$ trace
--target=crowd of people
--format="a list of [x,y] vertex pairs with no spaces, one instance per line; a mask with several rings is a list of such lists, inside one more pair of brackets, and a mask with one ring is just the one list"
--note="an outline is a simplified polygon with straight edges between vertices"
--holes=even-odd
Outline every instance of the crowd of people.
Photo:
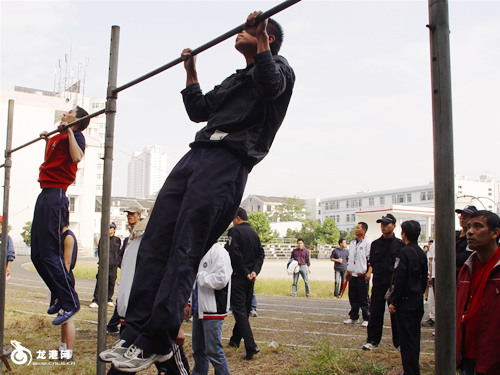
[[[360,310],[363,318],[362,325],[367,327],[367,342],[361,348],[365,350],[374,350],[379,346],[382,336],[385,308],[387,304],[391,319],[392,343],[401,353],[404,375],[420,374],[419,360],[421,327],[435,327],[436,256],[439,263],[439,241],[430,240],[422,249],[418,244],[421,229],[418,221],[408,220],[401,223],[401,240],[395,236],[396,218],[390,213],[377,220],[383,235],[372,242],[365,235],[368,227],[366,223],[360,221],[355,228],[356,237],[349,245],[349,250],[345,251],[345,242],[341,237],[338,247],[332,251],[330,258],[335,264],[335,279],[334,296],[338,298],[349,283],[349,302],[351,306],[349,317],[343,324],[359,324]],[[497,334],[500,311],[494,301],[498,300],[498,282],[500,274],[500,219],[497,214],[469,205],[456,210],[461,228],[456,233],[457,316],[456,321],[457,368],[461,369],[465,375],[484,374],[500,374],[500,360],[497,354],[500,340]],[[429,318],[423,322],[424,301],[428,301]],[[343,282],[343,271],[347,269],[347,281]],[[370,299],[369,294],[370,280],[372,284]]]
[[[249,225],[246,212],[239,207],[249,172],[266,156],[285,116],[296,77],[285,58],[278,54],[284,34],[279,24],[271,19],[256,22],[259,12],[248,15],[244,29],[236,38],[235,47],[244,57],[246,66],[203,95],[196,70],[196,58],[187,47],[181,54],[186,72],[186,87],[182,92],[185,108],[192,122],[208,122],[197,134],[190,150],[170,173],[147,220],[141,220],[139,207],[127,209],[130,235],[123,243],[115,235],[116,224],[109,223],[109,273],[107,301],[98,300],[97,283],[91,307],[104,303],[116,308],[107,328],[110,333],[120,331],[120,338],[111,348],[99,353],[100,360],[113,363],[109,374],[135,373],[155,364],[160,374],[188,374],[189,367],[183,351],[184,335],[181,326],[184,319],[192,319],[193,374],[207,374],[211,363],[217,374],[230,374],[221,339],[223,321],[231,307],[235,323],[228,346],[238,348],[243,338],[245,350],[244,360],[250,360],[259,352],[249,322],[254,294],[254,284],[263,264],[264,254],[258,235]],[[422,322],[426,290],[430,304],[435,300],[435,262],[439,260],[439,239],[431,244],[426,254],[418,244],[421,229],[418,221],[408,220],[401,224],[401,240],[394,233],[396,218],[388,213],[378,220],[383,235],[373,242],[365,236],[369,225],[360,221],[355,228],[355,237],[348,246],[343,238],[330,257],[335,267],[334,297],[340,298],[348,285],[350,309],[346,325],[360,324],[368,329],[364,350],[376,350],[382,338],[384,315],[387,304],[391,319],[393,346],[401,351],[404,375],[419,374],[420,327],[438,325],[432,308],[428,320]],[[66,190],[75,180],[77,168],[85,153],[85,139],[82,132],[88,125],[87,119],[69,127],[64,126],[89,115],[77,106],[64,115],[57,135],[49,138],[46,133],[40,134],[47,142],[39,180],[42,190],[36,203],[31,235],[31,257],[36,269],[50,290],[49,314],[57,314],[52,323],[61,326],[60,350],[71,356],[75,338],[74,315],[81,309],[72,271],[76,263],[77,240],[69,228],[69,211]],[[497,214],[467,206],[458,211],[461,229],[456,234],[457,319],[457,366],[467,374],[500,374],[499,308],[498,283],[500,275],[500,220]],[[296,296],[299,276],[304,279],[306,296],[310,296],[309,275],[311,271],[310,254],[299,237],[288,266],[293,272],[292,296]],[[118,266],[123,270],[116,306],[112,299]],[[225,248],[215,243],[232,220],[233,224]],[[8,252],[7,277],[12,256]]]

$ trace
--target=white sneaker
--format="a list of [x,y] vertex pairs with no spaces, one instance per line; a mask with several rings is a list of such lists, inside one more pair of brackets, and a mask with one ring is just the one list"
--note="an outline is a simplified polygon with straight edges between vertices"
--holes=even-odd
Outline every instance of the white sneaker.
[[92,302],[89,306],[91,308],[98,308],[98,304],[96,302]]
[[367,327],[368,325],[368,321],[364,320],[366,321],[363,321],[361,325],[363,326],[361,327]]
[[121,346],[127,341],[123,340],[117,340],[110,349],[105,350],[99,354],[100,359],[105,362],[112,362],[113,359],[120,357],[124,355],[128,348],[128,347]]
[[251,316],[249,317],[258,317],[258,315],[256,311],[257,310],[251,310],[249,315]]
[[362,349],[365,350],[373,350],[377,348],[378,346],[379,345],[375,345],[369,342],[364,345],[363,345]]
[[359,320],[353,320],[349,318],[350,319],[348,319],[342,322],[345,324],[359,324]]
[[112,301],[108,301],[110,302],[107,302],[107,305],[111,307],[114,307],[115,305]]
[[146,369],[156,362],[164,362],[170,359],[173,355],[172,351],[169,353],[164,355],[160,354],[145,354],[143,350],[132,344],[127,350],[123,356],[113,359],[112,364],[119,370],[125,372],[137,372]]

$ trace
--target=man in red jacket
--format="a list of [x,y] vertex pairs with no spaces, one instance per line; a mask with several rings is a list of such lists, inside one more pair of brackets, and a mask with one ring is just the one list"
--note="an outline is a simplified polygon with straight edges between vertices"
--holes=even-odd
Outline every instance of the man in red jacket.
[[463,367],[464,375],[485,374],[500,374],[500,357],[498,353],[500,346],[500,305],[499,301],[500,267],[500,248],[498,243],[500,235],[500,219],[498,215],[489,211],[483,210],[471,214],[467,228],[467,240],[469,248],[475,251],[465,263],[459,274],[457,285],[457,304],[456,329],[457,367]]
[[44,161],[40,167],[39,180],[42,190],[38,197],[35,208],[31,234],[31,259],[39,274],[51,291],[51,304],[47,312],[51,314],[59,313],[52,323],[56,325],[63,324],[81,308],[76,291],[71,286],[67,269],[64,265],[60,243],[62,227],[69,224],[69,203],[66,194],[67,187],[75,181],[78,164],[84,156],[85,140],[81,132],[88,126],[89,119],[63,130],[63,126],[88,115],[86,111],[79,107],[77,107],[64,114],[58,129],[59,133],[48,139],[46,131],[39,136],[46,140],[46,145]]

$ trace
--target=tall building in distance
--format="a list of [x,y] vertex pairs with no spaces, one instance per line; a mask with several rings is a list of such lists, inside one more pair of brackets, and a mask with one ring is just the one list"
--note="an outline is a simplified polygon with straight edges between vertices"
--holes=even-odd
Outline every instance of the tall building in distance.
[[161,146],[148,146],[141,152],[135,152],[128,166],[128,173],[127,196],[135,198],[144,198],[149,197],[160,190],[167,176],[167,156],[163,151]]

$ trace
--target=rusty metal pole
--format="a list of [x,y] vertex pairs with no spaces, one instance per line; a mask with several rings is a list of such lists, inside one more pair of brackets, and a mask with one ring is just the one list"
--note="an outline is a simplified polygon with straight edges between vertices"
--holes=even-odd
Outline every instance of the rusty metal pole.
[[[7,250],[9,207],[10,185],[10,177],[12,161],[11,156],[13,126],[14,104],[14,100],[9,100],[8,105],[8,116],[6,142],[5,155],[5,169],[4,188],[3,211],[2,234],[2,239],[0,249],[0,353],[3,354],[3,350],[5,306],[5,299],[6,279],[5,275]],[[0,371],[2,368],[2,361],[0,361]]]
[[440,262],[436,262],[436,308],[435,375],[443,375],[456,374],[456,338],[455,313],[456,309],[455,222],[454,162],[453,139],[451,78],[448,4],[447,0],[429,0],[429,21],[431,56],[432,97],[433,127],[434,158],[435,208],[436,249]]
[[109,266],[109,239],[110,217],[111,195],[112,169],[114,132],[114,127],[116,111],[116,102],[117,96],[113,92],[116,88],[117,83],[119,36],[120,30],[119,26],[112,26],[108,80],[106,111],[106,122],[105,143],[104,166],[102,204],[101,230],[99,267],[98,294],[98,300],[99,304],[98,313],[98,333],[96,374],[103,375],[106,373],[106,364],[99,359],[99,353],[106,349],[107,297]]

